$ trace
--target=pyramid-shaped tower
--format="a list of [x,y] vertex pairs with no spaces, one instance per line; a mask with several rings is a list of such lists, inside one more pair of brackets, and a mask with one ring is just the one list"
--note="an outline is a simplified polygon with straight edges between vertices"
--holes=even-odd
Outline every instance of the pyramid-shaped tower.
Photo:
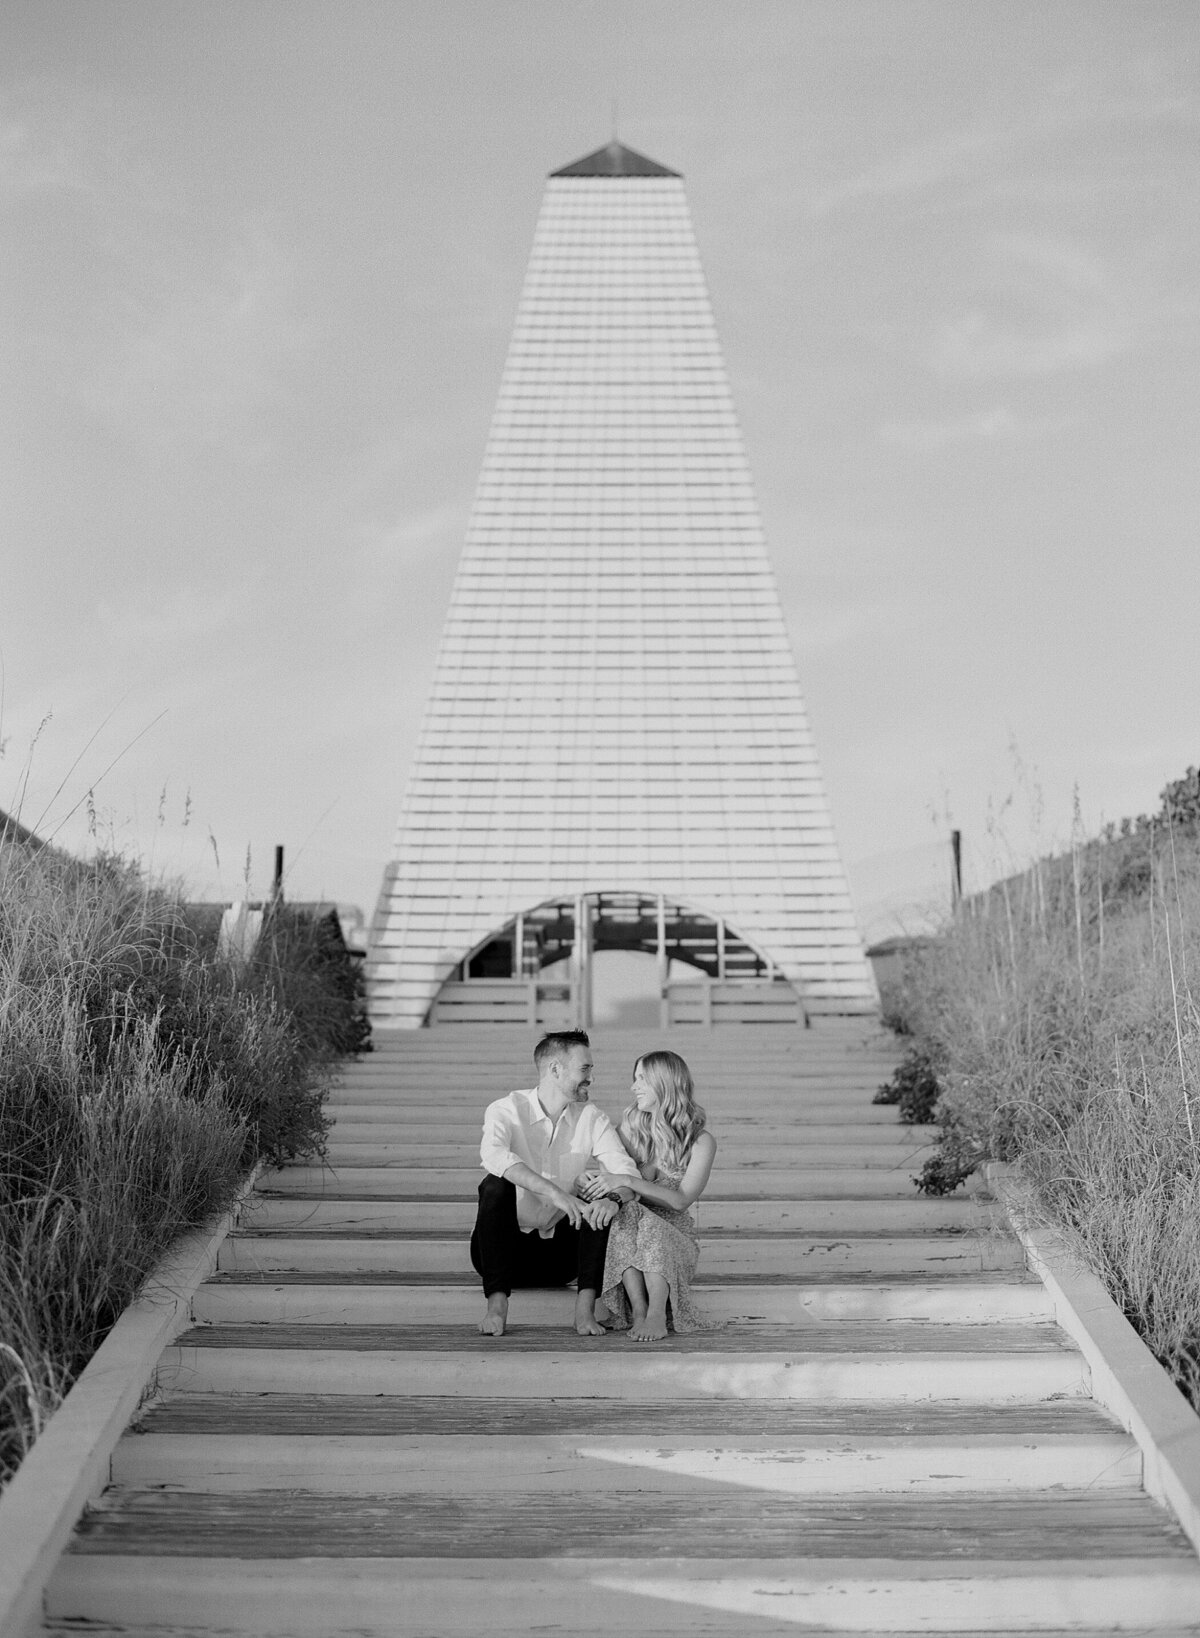
[[[462,981],[468,957],[545,906],[607,893],[658,904],[660,953],[663,915],[705,917],[799,995],[806,1015],[871,1012],[878,999],[852,911],[679,175],[615,143],[549,177],[397,837],[373,924],[367,971],[373,1019],[382,1029],[422,1025],[447,980]],[[520,941],[513,973],[528,959]]]

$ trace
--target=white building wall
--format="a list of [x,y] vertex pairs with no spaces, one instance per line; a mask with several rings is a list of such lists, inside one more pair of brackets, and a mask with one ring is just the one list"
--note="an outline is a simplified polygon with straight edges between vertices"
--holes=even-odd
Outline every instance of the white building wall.
[[679,177],[552,177],[548,182],[418,748],[372,931],[367,970],[373,1019],[381,1027],[417,1027],[455,964],[520,911],[589,890],[658,892],[727,921],[800,988],[810,1013],[872,1010],[878,999],[852,911]]

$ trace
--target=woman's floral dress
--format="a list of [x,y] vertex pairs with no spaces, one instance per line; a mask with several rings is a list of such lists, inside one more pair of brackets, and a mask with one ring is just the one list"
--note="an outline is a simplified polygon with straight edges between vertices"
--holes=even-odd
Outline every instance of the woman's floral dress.
[[[626,1330],[631,1322],[631,1307],[622,1283],[623,1272],[630,1267],[661,1275],[669,1284],[668,1316],[676,1333],[692,1332],[706,1327],[693,1305],[689,1288],[698,1263],[699,1245],[695,1224],[688,1210],[678,1211],[658,1203],[635,1199],[622,1205],[610,1228],[601,1298],[614,1316],[614,1329]],[[679,1189],[683,1173],[656,1172],[654,1180],[666,1186]]]

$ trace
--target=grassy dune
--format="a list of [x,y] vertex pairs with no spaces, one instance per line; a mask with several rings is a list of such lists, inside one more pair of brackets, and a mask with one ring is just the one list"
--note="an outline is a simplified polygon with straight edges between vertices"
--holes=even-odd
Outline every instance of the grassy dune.
[[256,1159],[319,1153],[325,1129],[320,1103],[338,1049],[361,1044],[355,1001],[317,948],[318,934],[294,915],[282,914],[251,965],[238,973],[205,951],[177,898],[148,884],[120,860],[87,867],[44,851],[0,847],[0,1480],[10,1474],[102,1338],[171,1242],[228,1204]]
[[938,1192],[957,1185],[984,1157],[1019,1161],[1048,1221],[1075,1229],[1094,1270],[1192,1403],[1200,1407],[1200,1007],[1200,842],[1194,822],[1169,822],[1166,813],[1036,866],[967,904],[910,965],[899,1003],[919,1055],[930,1061],[940,1087],[934,1118],[942,1124],[942,1142],[921,1183]]

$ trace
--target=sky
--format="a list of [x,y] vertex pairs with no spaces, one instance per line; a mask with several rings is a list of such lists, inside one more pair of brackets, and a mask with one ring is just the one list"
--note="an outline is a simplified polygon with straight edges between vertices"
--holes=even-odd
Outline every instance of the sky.
[[682,173],[843,854],[868,938],[912,924],[947,895],[950,829],[961,829],[968,888],[1104,822],[1155,808],[1163,785],[1200,759],[1195,623],[1200,601],[1200,188],[1200,10],[1192,0],[476,0],[37,0],[14,0],[0,16],[0,806],[76,851],[114,846],[202,898],[254,897],[269,889],[275,843],[285,845],[288,895],[373,906],[391,843],[547,173],[604,143],[616,124],[626,143]]

